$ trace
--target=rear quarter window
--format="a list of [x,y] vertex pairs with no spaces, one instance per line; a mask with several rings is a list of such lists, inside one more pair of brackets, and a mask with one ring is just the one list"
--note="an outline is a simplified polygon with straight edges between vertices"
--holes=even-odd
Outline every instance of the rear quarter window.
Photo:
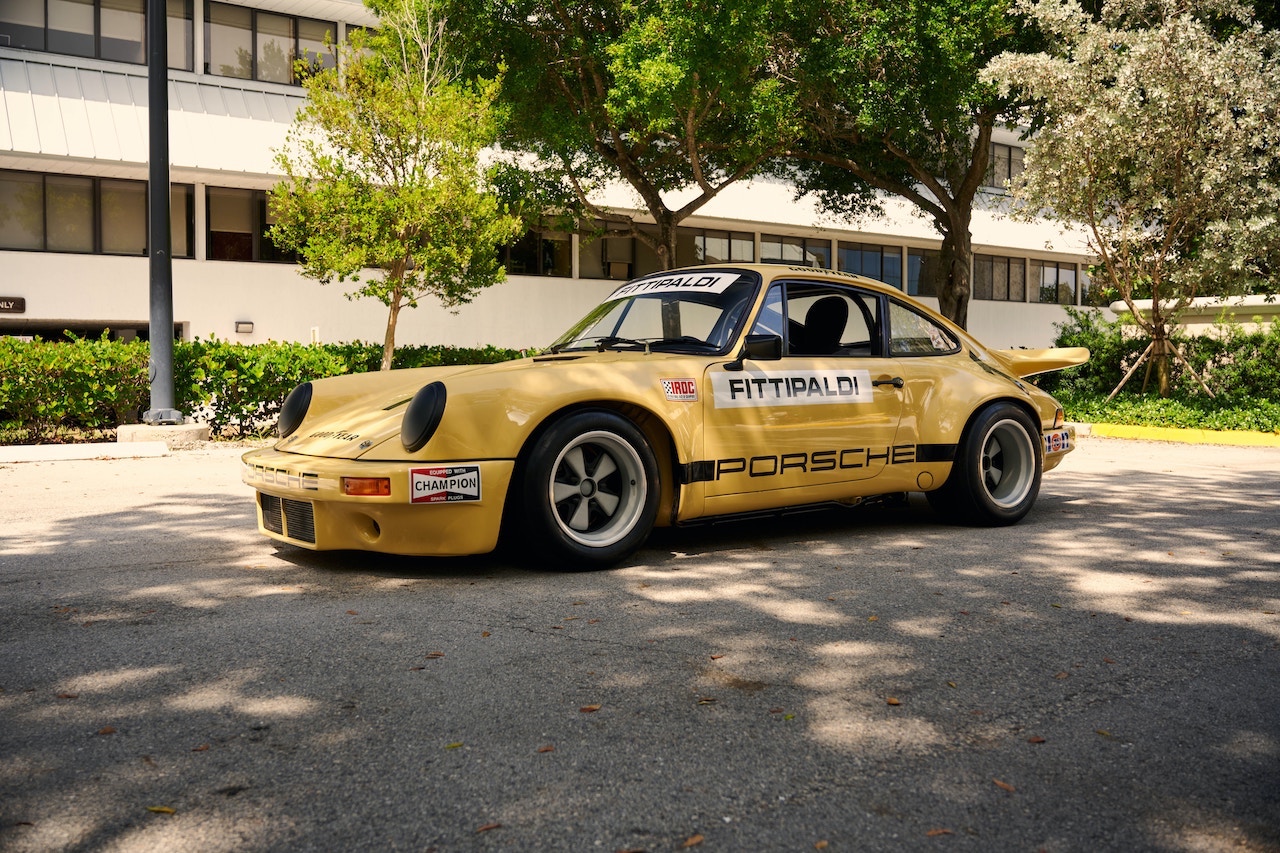
[[959,342],[950,331],[929,318],[906,305],[895,300],[890,303],[889,317],[890,323],[890,339],[889,348],[891,356],[922,356],[952,354],[959,350]]

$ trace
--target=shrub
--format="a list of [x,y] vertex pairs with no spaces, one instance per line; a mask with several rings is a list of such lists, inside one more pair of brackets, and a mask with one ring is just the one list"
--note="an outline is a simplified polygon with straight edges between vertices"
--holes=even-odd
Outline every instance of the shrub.
[[1068,321],[1058,326],[1057,346],[1086,346],[1092,351],[1088,364],[1036,378],[1040,385],[1060,399],[1070,420],[1212,429],[1229,429],[1280,432],[1280,323],[1273,323],[1259,331],[1247,332],[1237,325],[1218,327],[1213,335],[1179,336],[1173,341],[1215,396],[1206,396],[1192,372],[1175,358],[1170,364],[1173,392],[1168,399],[1141,392],[1144,368],[1140,368],[1113,401],[1106,398],[1141,355],[1150,341],[1122,321],[1106,322],[1098,312],[1068,309]]
[[112,341],[104,334],[100,339],[79,339],[68,343],[26,342],[11,338],[0,339],[0,427],[25,430],[30,442],[48,441],[62,426],[76,426],[93,429],[135,422],[149,399],[148,362],[150,349],[144,341]]
[[[100,431],[137,421],[150,402],[148,343],[111,340],[104,335],[101,339],[63,342],[25,341],[0,336],[0,440],[42,443],[69,429]],[[273,430],[283,398],[300,382],[338,374],[376,370],[381,362],[381,345],[359,342],[312,345],[285,342],[248,345],[213,339],[195,340],[174,345],[175,408],[209,425],[214,436],[239,438]],[[519,351],[490,347],[407,346],[396,351],[394,366],[404,367],[489,363],[520,357]]]

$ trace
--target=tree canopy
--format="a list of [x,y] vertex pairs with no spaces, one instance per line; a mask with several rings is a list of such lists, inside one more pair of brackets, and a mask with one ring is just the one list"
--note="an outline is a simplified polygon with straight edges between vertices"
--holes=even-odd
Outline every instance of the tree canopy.
[[[768,0],[703,5],[672,0],[450,0],[451,19],[467,47],[471,72],[492,75],[501,63],[507,69],[500,100],[508,119],[502,142],[507,148],[534,155],[540,203],[575,220],[579,229],[590,230],[598,221],[606,231],[632,235],[649,245],[665,268],[675,264],[675,227],[782,147],[791,132],[786,96],[772,71],[775,52],[775,29]],[[608,181],[625,181],[656,225],[656,234],[627,215],[596,205],[593,193]]]
[[1026,48],[1034,34],[1008,15],[1009,0],[905,0],[891,4],[872,0],[794,0],[786,26],[794,48],[786,74],[804,134],[791,149],[786,171],[804,191],[815,193],[829,211],[857,215],[879,209],[878,191],[905,198],[930,220],[942,237],[942,272],[938,297],[943,315],[965,326],[971,287],[971,221],[975,198],[988,172],[992,128],[1022,118],[1028,104],[1019,92],[1001,90],[981,76],[988,60],[1005,50]]
[[356,287],[347,296],[375,298],[389,307],[382,368],[390,369],[399,310],[431,295],[450,308],[469,302],[479,290],[503,279],[497,249],[519,234],[519,220],[503,210],[479,164],[480,153],[497,138],[494,102],[499,88],[497,81],[463,82],[445,49],[444,24],[431,0],[369,0],[380,16],[379,30],[357,35],[343,50],[339,68],[311,74],[305,82],[308,98],[276,159],[287,178],[273,188],[269,202],[277,220],[269,235],[277,244],[298,251],[304,274],[323,282],[350,282]]
[[[1075,2],[1047,3],[1017,0],[1018,9],[1049,35],[1053,51],[1004,55],[993,61],[988,74],[1006,90],[1038,99],[1046,108],[1046,122],[1027,147],[1025,173],[1012,184],[1017,216],[1083,223],[1091,250],[1099,259],[1094,282],[1117,293],[1155,343],[1163,393],[1168,389],[1163,361],[1171,325],[1194,297],[1244,293],[1274,277],[1280,257],[1280,39],[1251,22],[1247,7],[1229,0],[1107,0],[1096,18]],[[1134,301],[1152,299],[1150,311],[1140,311]],[[1221,26],[1228,16],[1239,21],[1236,27]]]

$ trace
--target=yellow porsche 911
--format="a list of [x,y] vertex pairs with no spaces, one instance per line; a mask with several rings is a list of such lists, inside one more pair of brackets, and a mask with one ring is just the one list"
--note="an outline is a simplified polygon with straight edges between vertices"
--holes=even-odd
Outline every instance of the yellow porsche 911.
[[494,365],[421,368],[327,378],[299,385],[283,403],[276,446],[244,454],[242,479],[256,489],[260,531],[277,540],[310,549],[355,549],[410,555],[463,555],[490,552],[504,530],[518,534],[526,552],[568,567],[615,564],[641,545],[654,527],[834,502],[852,504],[877,496],[920,491],[944,517],[971,524],[1008,525],[1023,519],[1037,499],[1042,472],[1057,467],[1076,441],[1057,401],[1022,379],[1087,361],[1087,349],[988,350],[956,326],[892,288],[858,276],[805,267],[736,265],[690,268],[644,277],[623,285],[541,355]]

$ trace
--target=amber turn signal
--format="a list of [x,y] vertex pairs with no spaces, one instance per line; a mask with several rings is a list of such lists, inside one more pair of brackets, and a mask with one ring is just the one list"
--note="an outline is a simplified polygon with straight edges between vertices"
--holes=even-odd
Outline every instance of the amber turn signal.
[[391,492],[390,478],[348,477],[341,477],[341,494],[355,496],[390,496]]

